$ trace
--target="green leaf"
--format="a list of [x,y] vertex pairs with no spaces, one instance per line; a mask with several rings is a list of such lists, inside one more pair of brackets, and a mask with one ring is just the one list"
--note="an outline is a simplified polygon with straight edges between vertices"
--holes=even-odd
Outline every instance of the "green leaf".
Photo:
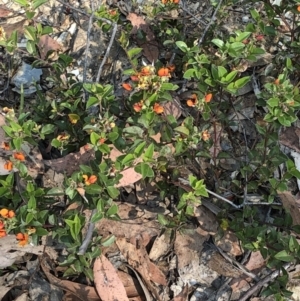
[[153,177],[154,175],[154,173],[151,167],[146,163],[142,162],[143,163],[139,163],[134,169],[136,172],[141,174],[143,178],[144,179],[148,177]]
[[175,43],[178,48],[183,52],[187,52],[189,49],[186,44],[187,43],[185,43],[182,41],[178,41]]
[[133,48],[127,51],[128,58],[129,57],[131,59],[135,56],[139,54],[144,49],[140,48]]
[[161,214],[159,214],[157,215],[158,221],[162,226],[167,226],[169,223],[168,219],[163,215]]
[[275,107],[279,105],[279,99],[277,98],[270,98],[267,102],[267,104],[271,107]]
[[143,129],[139,128],[141,127],[135,126],[129,126],[131,127],[127,127],[123,129],[123,133],[128,134],[130,134],[132,136],[137,136],[141,138],[143,138],[143,133],[144,133]]
[[217,68],[218,72],[217,70],[218,74],[218,79],[220,79],[225,76],[228,72],[223,66],[218,66]]
[[238,34],[238,36],[236,37],[236,41],[239,42],[241,42],[248,38],[252,35],[252,32],[245,32]]
[[178,87],[178,86],[171,83],[162,83],[161,86],[161,90],[175,91]]
[[93,96],[90,96],[88,100],[86,105],[86,109],[87,109],[96,104],[99,104],[100,100],[99,102],[99,99]]
[[234,84],[235,88],[239,89],[246,85],[249,82],[251,78],[250,76],[247,76],[243,77],[234,82]]
[[28,40],[26,44],[26,47],[27,51],[31,54],[35,54],[36,50],[36,47],[34,42],[29,40]]
[[97,145],[98,142],[101,137],[97,133],[93,132],[90,134],[90,140],[93,145]]
[[52,134],[53,133],[55,128],[56,128],[56,126],[52,124],[47,124],[43,126],[41,130],[41,133],[45,135],[50,134]]
[[24,33],[24,34],[27,39],[27,40],[32,41],[36,41],[36,31],[34,27],[30,26],[25,26]]
[[107,238],[102,240],[101,241],[101,245],[105,247],[107,247],[111,245],[113,242],[114,244],[115,238],[115,236],[113,235]]
[[173,130],[181,134],[183,134],[187,136],[189,136],[190,133],[188,129],[184,126],[181,126],[177,127]]
[[240,42],[235,42],[231,44],[230,45],[230,50],[232,50],[237,53],[238,53],[243,49],[245,48],[245,44]]
[[186,70],[183,76],[183,78],[188,79],[190,79],[195,76],[195,69],[190,69]]
[[28,6],[29,4],[27,0],[14,0],[12,1],[24,7]]
[[135,156],[132,154],[128,154],[123,158],[122,163],[123,165],[128,166],[135,160]]
[[153,159],[154,149],[154,145],[155,144],[151,143],[146,150],[144,156],[145,159],[151,160]]
[[115,204],[114,204],[107,210],[106,215],[107,217],[108,215],[108,217],[116,215],[118,211],[118,206]]
[[[232,82],[238,73],[238,71],[236,70],[234,71],[233,71],[226,75],[225,79],[226,83],[226,84]],[[222,77],[221,82],[223,82],[223,78]]]
[[117,198],[119,194],[119,190],[113,186],[107,186],[107,191],[110,197],[113,199]]
[[146,143],[144,140],[142,143],[141,143],[135,148],[134,153],[136,157],[140,157],[144,150]]
[[218,39],[213,39],[211,42],[215,44],[217,47],[222,48],[223,48],[224,44],[224,42],[222,40]]
[[286,262],[290,262],[294,260],[294,257],[288,254],[286,250],[283,250],[274,255],[274,257],[278,260]]
[[34,10],[36,9],[45,3],[49,1],[47,0],[34,0],[32,5]]

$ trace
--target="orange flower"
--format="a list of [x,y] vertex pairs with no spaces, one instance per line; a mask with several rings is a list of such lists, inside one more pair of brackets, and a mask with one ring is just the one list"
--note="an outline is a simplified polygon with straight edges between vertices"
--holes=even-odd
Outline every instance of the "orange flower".
[[100,138],[98,142],[101,144],[105,144],[104,143],[106,140],[106,138]]
[[163,5],[164,4],[165,4],[169,1],[167,0],[163,0],[161,1]]
[[115,16],[117,13],[117,11],[113,9],[109,10],[108,12],[111,16]]
[[149,66],[146,66],[142,68],[140,73],[141,73],[142,76],[153,75],[155,71],[155,68],[151,65],[147,65]]
[[279,79],[277,78],[274,82],[275,85],[279,85],[280,83]]
[[143,106],[143,101],[140,102],[136,103],[133,105],[134,112],[135,111],[136,112],[140,112],[142,110]]
[[19,152],[17,152],[13,154],[14,158],[20,161],[25,161],[25,157],[23,153]]
[[139,76],[137,75],[133,75],[130,77],[132,81],[136,82],[139,81]]
[[10,150],[10,147],[8,142],[2,142],[2,143],[1,147],[5,150],[7,151]]
[[206,141],[210,139],[210,133],[209,135],[208,130],[204,130],[202,133],[202,138],[205,142]]
[[174,72],[176,68],[174,64],[171,64],[166,66],[170,72]]
[[205,102],[208,103],[210,102],[213,96],[213,94],[211,93],[207,94],[205,96]]
[[84,179],[86,185],[88,186],[92,184],[96,183],[97,179],[97,176],[93,175],[92,174],[89,178],[87,175],[83,175],[83,179]]
[[5,237],[7,235],[6,230],[0,230],[0,238],[3,237]]
[[174,5],[175,4],[179,4],[180,0],[173,0]]
[[163,67],[159,69],[157,73],[158,75],[159,76],[161,77],[168,76],[170,75],[169,71],[170,72],[168,68],[164,67]]
[[130,91],[132,91],[132,86],[128,83],[123,83],[122,86],[125,90]]
[[9,210],[5,208],[4,208],[0,210],[0,215],[4,218],[13,218],[15,216],[15,212],[13,210]]
[[15,217],[15,212],[13,210],[9,210],[8,214],[8,218],[12,218]]
[[89,144],[85,144],[83,147],[85,151],[91,150],[90,149],[90,145]]
[[297,7],[297,11],[300,12],[300,5],[298,6]]
[[190,107],[195,107],[195,106],[198,102],[197,96],[196,94],[192,94],[190,99],[187,100],[187,105]]
[[5,218],[8,217],[8,211],[9,213],[8,209],[4,208],[0,210],[0,215]]
[[3,230],[5,226],[3,222],[4,221],[0,221],[0,230]]
[[5,165],[4,163],[4,169],[9,170],[7,171],[11,171],[13,169],[13,165],[11,161],[7,160],[9,161],[6,161]]
[[154,112],[158,114],[160,114],[164,112],[164,108],[158,103],[155,103],[153,107]]
[[21,246],[26,246],[24,245],[28,244],[29,236],[27,233],[19,233],[16,235],[16,239],[20,241],[19,242],[18,244]]

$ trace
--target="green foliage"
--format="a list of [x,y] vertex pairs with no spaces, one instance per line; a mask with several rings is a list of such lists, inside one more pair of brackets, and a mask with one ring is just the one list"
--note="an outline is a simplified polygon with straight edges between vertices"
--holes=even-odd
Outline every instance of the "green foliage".
[[[9,108],[6,117],[6,125],[2,128],[10,139],[9,147],[14,151],[23,152],[26,144],[36,146],[38,141],[47,141],[64,156],[83,147],[94,152],[96,158],[87,165],[82,165],[71,175],[65,176],[63,187],[42,188],[37,185],[30,175],[26,162],[13,156],[9,159],[26,185],[24,191],[16,194],[13,174],[0,177],[0,196],[4,205],[16,210],[16,217],[7,230],[14,232],[30,232],[31,242],[38,243],[40,237],[49,234],[49,226],[53,237],[65,244],[69,254],[61,266],[69,266],[63,276],[83,274],[92,279],[91,261],[101,254],[101,247],[110,245],[115,237],[102,238],[94,234],[84,256],[79,251],[83,238],[83,228],[87,222],[82,213],[83,209],[95,210],[90,222],[97,222],[104,218],[119,220],[117,201],[120,193],[118,185],[123,176],[122,172],[129,167],[140,174],[144,183],[154,183],[162,199],[171,194],[175,195],[176,203],[170,217],[159,214],[157,218],[162,227],[171,228],[181,227],[193,217],[195,208],[201,204],[201,198],[209,196],[205,187],[212,184],[196,168],[184,177],[181,168],[188,161],[193,163],[208,159],[214,163],[209,172],[220,187],[227,185],[226,189],[237,195],[244,191],[252,193],[263,190],[262,199],[278,210],[273,204],[279,191],[286,191],[291,178],[300,178],[300,173],[288,156],[282,153],[278,144],[278,132],[281,126],[290,127],[297,120],[300,103],[299,89],[290,79],[300,71],[296,56],[290,55],[299,53],[299,39],[292,39],[274,60],[279,67],[265,83],[256,101],[263,117],[261,122],[254,124],[258,139],[250,146],[241,146],[239,155],[235,150],[218,152],[214,151],[219,138],[209,136],[218,125],[226,130],[237,123],[228,118],[228,113],[242,88],[250,82],[252,76],[244,73],[243,64],[257,62],[264,53],[260,43],[262,37],[267,38],[276,36],[280,25],[277,16],[288,12],[297,13],[297,2],[283,1],[281,6],[270,5],[268,1],[262,1],[265,7],[266,17],[254,9],[250,10],[253,22],[229,35],[221,35],[218,30],[208,32],[208,39],[199,47],[195,37],[185,37],[181,30],[184,24],[179,21],[162,20],[157,16],[169,9],[176,9],[176,4],[171,2],[143,8],[149,19],[155,21],[154,30],[160,43],[166,50],[176,53],[174,66],[165,63],[163,59],[145,66],[141,64],[142,49],[131,43],[131,24],[123,25],[118,40],[130,63],[124,74],[122,105],[117,102],[113,85],[102,83],[82,83],[66,70],[74,61],[67,54],[60,54],[57,61],[51,61],[48,56],[43,60],[37,58],[39,38],[43,35],[52,33],[52,28],[34,22],[24,28],[24,34],[27,39],[26,51],[36,59],[32,66],[51,65],[52,71],[47,80],[54,84],[51,93],[37,92],[34,112],[25,112],[23,95],[18,113]],[[231,229],[240,240],[244,249],[261,252],[269,267],[283,269],[282,275],[264,291],[265,296],[275,294],[276,301],[290,295],[286,290],[287,274],[283,267],[286,262],[299,262],[299,244],[294,235],[300,230],[292,224],[292,218],[287,214],[278,215],[271,223],[266,223],[260,216],[257,207],[249,205],[234,213],[234,220],[221,216],[221,229]],[[176,94],[180,87],[175,81],[175,77],[184,79],[193,86],[193,94],[182,101],[182,111],[188,109],[178,120],[167,107],[175,104]],[[119,22],[120,13],[102,4],[97,11],[98,22],[103,32],[108,33],[114,24]],[[234,177],[229,182],[219,176],[220,160],[239,157]],[[27,18],[32,19],[37,8],[47,1],[16,0],[26,11]],[[68,202],[80,205],[59,216],[54,206],[59,196],[64,196]],[[0,40],[0,44],[10,53],[18,51],[16,31]],[[273,174],[283,163],[288,167],[279,180]],[[115,149],[123,153],[113,160],[110,156]],[[179,185],[182,177],[188,178],[188,185]],[[221,25],[222,18],[217,19],[216,26]],[[298,32],[293,30],[291,34],[295,37]],[[224,207],[226,215],[229,207]]]

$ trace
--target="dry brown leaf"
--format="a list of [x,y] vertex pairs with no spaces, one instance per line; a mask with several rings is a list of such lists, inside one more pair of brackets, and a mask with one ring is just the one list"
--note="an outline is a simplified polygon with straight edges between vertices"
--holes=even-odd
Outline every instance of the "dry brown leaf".
[[296,198],[288,191],[286,191],[282,192],[278,191],[278,194],[282,202],[283,206],[288,213],[290,213],[291,216],[293,221],[293,225],[300,225],[300,214]]
[[[255,252],[252,252],[249,260],[245,266],[248,270],[255,274],[261,270],[261,268],[265,266],[266,262],[259,251]],[[233,292],[237,292],[243,290],[243,288],[247,288],[249,285],[250,280],[251,282],[251,278],[246,276],[247,275],[243,275],[241,278],[235,279],[230,283]]]
[[131,266],[133,268],[139,272],[145,280],[152,281],[162,285],[166,285],[167,283],[166,279],[164,275],[156,265],[151,262],[144,246],[139,244],[138,240],[136,244],[140,246],[138,248],[132,244],[127,242],[125,238],[118,238],[116,243],[121,252]]
[[56,41],[48,35],[44,35],[39,38],[38,48],[39,48],[40,55],[42,59],[46,59],[48,51],[57,51],[61,50],[61,45]]
[[170,250],[171,246],[172,237],[171,236],[171,231],[165,231],[164,233],[156,238],[149,254],[149,258],[153,261],[154,261],[158,260],[161,256],[166,255],[166,253]]
[[[182,112],[182,111],[180,107],[176,101],[170,101],[163,104],[164,112],[165,115],[173,115],[176,120],[181,116]],[[178,101],[179,103],[179,99],[177,96]]]
[[144,32],[146,36],[146,42],[143,41],[139,43],[139,40],[137,40],[138,45],[143,48],[143,53],[146,58],[151,62],[153,62],[157,61],[159,55],[158,44],[156,40],[155,41],[155,36],[149,26],[146,22],[142,17],[137,15],[134,13],[129,13],[127,17],[127,18],[131,23],[133,27],[131,34],[135,34],[140,30]]
[[43,271],[48,279],[50,283],[66,291],[71,294],[75,295],[77,299],[84,301],[88,300],[91,301],[101,301],[94,287],[89,286],[74,282],[66,280],[61,280],[53,275],[49,270],[48,266],[49,265],[45,263],[46,257],[45,255],[41,260],[41,264],[40,265]]
[[188,284],[186,284],[182,291],[176,296],[174,297],[173,301],[184,301],[188,300],[188,296],[189,290]]
[[12,12],[3,5],[0,5],[0,18],[3,18],[7,16]]
[[25,19],[19,21],[12,24],[7,24],[7,23],[2,25],[3,28],[7,37],[11,36],[12,32],[15,30],[17,31],[20,36],[23,33],[24,29],[25,26],[24,26],[27,20]]
[[237,269],[230,263],[221,255],[218,252],[214,251],[208,263],[208,266],[214,271],[221,275],[226,276],[224,277],[236,278],[240,277],[244,274],[242,272]]
[[300,135],[300,129],[296,127],[292,126],[293,127],[289,127],[283,128],[279,136],[279,142],[284,145],[290,148],[291,148],[297,152],[300,153],[299,141]]
[[228,231],[225,231],[223,236],[218,240],[216,241],[216,245],[224,251],[229,253],[234,256],[240,256],[243,252],[241,248],[240,243],[236,235],[232,232],[227,230]]
[[106,257],[102,254],[101,256],[96,259],[94,265],[93,269],[94,273],[94,280],[96,289],[100,297],[104,301],[129,301],[129,300],[126,294],[126,291],[114,267]]

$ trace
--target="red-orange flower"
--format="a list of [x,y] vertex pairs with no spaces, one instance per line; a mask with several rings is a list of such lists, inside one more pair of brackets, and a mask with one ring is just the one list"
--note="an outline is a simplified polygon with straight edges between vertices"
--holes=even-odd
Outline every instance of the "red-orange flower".
[[25,161],[25,157],[23,153],[19,152],[17,152],[13,154],[14,158],[20,161]]
[[300,12],[300,5],[298,6],[297,7],[297,11]]
[[3,230],[5,226],[6,225],[2,222],[4,221],[0,221],[0,230]]
[[255,37],[257,41],[261,41],[264,40],[264,35],[260,34]]
[[8,160],[8,162],[7,160],[5,164],[4,165],[4,169],[9,170],[7,171],[11,171],[13,168],[13,163],[12,162]]
[[170,72],[174,72],[176,68],[174,64],[170,64],[166,66]]
[[170,74],[170,72],[168,68],[164,67],[163,67],[159,69],[157,73],[159,77],[160,75],[160,77],[169,76]]
[[187,105],[190,107],[195,107],[195,106],[198,102],[197,96],[196,94],[192,94],[190,99],[187,100]]
[[136,82],[139,81],[139,76],[137,75],[133,75],[130,77],[132,81]]
[[153,107],[153,111],[158,114],[160,114],[164,112],[164,108],[158,103],[155,103]]
[[280,84],[280,80],[278,78],[276,79],[275,79],[274,83],[275,85],[279,85]]
[[8,214],[8,218],[12,218],[15,217],[15,212],[13,210],[9,210]]
[[4,208],[0,210],[0,216],[2,216],[4,218],[11,218],[15,216],[15,214],[13,210],[9,210],[5,208]]
[[98,142],[101,144],[103,144],[106,140],[106,138],[100,138]]
[[20,241],[19,242],[18,244],[21,246],[26,246],[24,245],[28,244],[29,236],[27,233],[19,233],[16,235],[16,239]]
[[10,147],[8,142],[2,142],[2,143],[1,147],[5,150],[7,151],[10,150]]
[[143,106],[143,101],[141,101],[139,102],[134,104],[133,107],[134,111],[136,112],[140,112],[142,110]]
[[128,83],[123,83],[122,86],[125,90],[130,91],[132,91],[132,86]]
[[83,175],[83,178],[86,185],[88,186],[97,182],[97,176],[93,175],[92,174],[89,178],[87,175]]
[[0,238],[3,237],[5,237],[7,235],[6,230],[0,230]]
[[207,94],[205,96],[205,102],[208,103],[210,102],[213,96],[213,94],[211,93]]

